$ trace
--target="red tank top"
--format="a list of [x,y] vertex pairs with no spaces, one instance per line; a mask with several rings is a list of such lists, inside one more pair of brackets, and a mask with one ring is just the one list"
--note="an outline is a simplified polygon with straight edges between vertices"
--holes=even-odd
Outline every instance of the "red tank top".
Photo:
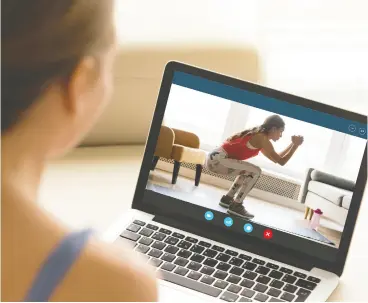
[[248,159],[257,155],[261,149],[259,148],[255,149],[251,149],[246,146],[247,142],[251,139],[251,135],[248,135],[243,137],[237,138],[231,141],[227,141],[223,143],[221,147],[225,150],[229,157],[235,159],[240,160],[244,160]]

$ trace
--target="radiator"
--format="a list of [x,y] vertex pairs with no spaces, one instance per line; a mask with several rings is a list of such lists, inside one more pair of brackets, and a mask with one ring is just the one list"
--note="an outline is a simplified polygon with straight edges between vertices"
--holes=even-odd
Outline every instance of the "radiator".
[[[298,201],[298,197],[301,189],[301,185],[295,181],[285,179],[278,176],[263,171],[260,177],[254,187],[254,189],[270,194],[277,195],[277,196],[292,200],[296,202]],[[203,168],[202,175],[202,179],[204,176],[203,175],[210,176],[225,180],[232,182],[235,180],[235,177],[222,175],[211,172],[207,168]],[[186,168],[193,171],[193,177],[196,169],[196,165],[190,163],[182,162],[181,167]],[[166,169],[172,173],[171,165],[173,166],[174,162],[173,160],[166,159],[161,157],[159,162],[165,162],[170,164],[170,170]],[[165,165],[163,166],[158,163],[158,167],[165,169]],[[182,175],[181,170],[178,174]]]

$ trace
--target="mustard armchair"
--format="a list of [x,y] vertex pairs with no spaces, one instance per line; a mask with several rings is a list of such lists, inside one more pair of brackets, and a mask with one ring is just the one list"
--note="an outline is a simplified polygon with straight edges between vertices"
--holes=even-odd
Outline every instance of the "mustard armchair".
[[174,160],[174,167],[172,179],[172,184],[176,184],[181,164],[183,162],[191,163],[196,165],[195,185],[198,186],[199,184],[203,168],[205,162],[206,154],[203,150],[199,149],[200,145],[200,139],[196,134],[189,132],[172,128],[166,126],[162,126],[160,132],[151,169],[154,170],[160,157]]

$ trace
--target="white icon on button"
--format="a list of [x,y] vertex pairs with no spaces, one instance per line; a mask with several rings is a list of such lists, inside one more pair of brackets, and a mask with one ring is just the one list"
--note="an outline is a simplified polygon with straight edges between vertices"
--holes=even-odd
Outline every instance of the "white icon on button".
[[356,131],[356,126],[354,124],[350,124],[352,125],[349,125],[348,129],[349,127],[349,131],[354,132]]
[[359,131],[360,134],[363,135],[366,133],[366,129],[364,128],[360,128]]

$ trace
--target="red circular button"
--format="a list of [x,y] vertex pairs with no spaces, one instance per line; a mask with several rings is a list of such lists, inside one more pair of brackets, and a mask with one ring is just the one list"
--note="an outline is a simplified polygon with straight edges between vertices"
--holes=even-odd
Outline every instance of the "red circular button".
[[268,229],[265,229],[263,234],[264,238],[268,240],[272,238],[273,237],[273,233],[272,230]]

